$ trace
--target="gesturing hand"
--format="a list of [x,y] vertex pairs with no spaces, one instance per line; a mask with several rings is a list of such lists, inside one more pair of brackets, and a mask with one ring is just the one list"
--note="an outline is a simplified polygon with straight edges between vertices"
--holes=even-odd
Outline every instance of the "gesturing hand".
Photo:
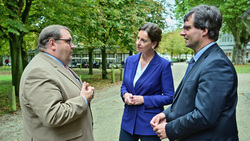
[[89,104],[91,101],[94,97],[94,87],[89,86],[89,83],[83,82],[82,87],[80,94],[80,95],[85,97],[87,100]]

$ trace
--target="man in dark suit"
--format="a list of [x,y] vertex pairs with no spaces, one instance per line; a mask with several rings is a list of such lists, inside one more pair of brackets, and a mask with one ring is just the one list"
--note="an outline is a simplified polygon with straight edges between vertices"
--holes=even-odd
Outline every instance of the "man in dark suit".
[[238,141],[238,135],[236,117],[237,93],[237,75],[234,67],[231,62],[221,49],[215,42],[218,38],[220,29],[222,24],[222,16],[218,9],[213,6],[202,5],[195,7],[184,16],[184,25],[181,34],[185,39],[186,46],[194,50],[194,56],[183,79],[177,89],[174,98],[174,100],[171,106],[161,113],[152,118],[151,122],[150,122],[153,129],[161,139],[168,138],[171,140],[200,141],[206,140],[213,141]]
[[43,29],[39,36],[38,47],[40,51],[31,61],[27,66],[23,72],[20,84],[20,92],[19,96],[20,100],[20,105],[22,110],[24,129],[24,136],[23,140],[28,141],[34,140],[43,141],[63,141],[67,140],[76,141],[93,141],[93,120],[89,104],[93,98],[94,94],[94,88],[90,86],[87,82],[82,83],[81,79],[73,71],[68,68],[68,65],[72,59],[72,52],[75,47],[72,42],[72,38],[70,34],[70,31],[67,27],[59,25],[52,25]]

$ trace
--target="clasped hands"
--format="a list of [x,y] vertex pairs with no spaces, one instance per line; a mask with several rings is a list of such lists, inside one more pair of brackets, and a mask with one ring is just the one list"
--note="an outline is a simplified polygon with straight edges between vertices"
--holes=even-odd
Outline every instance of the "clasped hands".
[[89,83],[83,82],[82,84],[82,88],[80,94],[80,95],[85,97],[89,104],[91,101],[94,97],[94,87],[89,86]]
[[127,105],[139,105],[144,104],[144,100],[143,96],[137,95],[133,95],[130,93],[125,93],[123,96],[124,100]]
[[167,138],[165,127],[167,123],[166,120],[165,114],[164,113],[160,113],[158,114],[151,119],[150,123],[153,129],[157,134],[158,136],[161,140]]

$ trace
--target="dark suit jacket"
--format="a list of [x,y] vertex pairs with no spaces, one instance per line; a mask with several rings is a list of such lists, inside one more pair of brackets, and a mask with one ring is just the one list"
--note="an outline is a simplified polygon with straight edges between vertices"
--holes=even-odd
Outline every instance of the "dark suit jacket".
[[183,82],[181,82],[176,91],[173,103],[169,108],[164,111],[168,123],[165,128],[167,135],[170,140],[201,141],[205,140],[214,141],[229,141],[238,140],[238,134],[236,120],[237,91],[237,85],[238,85],[236,72],[231,62],[218,45],[215,44],[209,48],[202,54],[188,74]]
[[22,111],[24,127],[24,141],[65,141],[63,140],[82,141],[84,140],[89,141],[93,141],[93,135],[92,116],[90,108],[86,103],[83,97],[79,95],[81,89],[81,85],[76,78],[80,78],[72,71],[75,77],[63,66],[58,62],[52,58],[45,54],[40,52],[39,54],[34,57],[25,69],[22,75],[20,86],[20,92],[19,96],[20,100],[20,104]]
[[164,110],[163,106],[172,103],[174,93],[174,89],[173,80],[170,62],[165,59],[161,57],[156,53],[154,57],[148,65],[148,66],[136,83],[134,88],[133,83],[139,61],[141,53],[135,55],[131,56],[126,59],[123,83],[121,89],[121,97],[125,92],[131,93],[134,95],[140,95],[144,97],[144,104],[137,106],[130,106],[125,104],[125,107],[122,120],[121,128],[130,133],[130,134],[149,135],[156,135],[152,128],[150,124],[150,120],[157,114]]

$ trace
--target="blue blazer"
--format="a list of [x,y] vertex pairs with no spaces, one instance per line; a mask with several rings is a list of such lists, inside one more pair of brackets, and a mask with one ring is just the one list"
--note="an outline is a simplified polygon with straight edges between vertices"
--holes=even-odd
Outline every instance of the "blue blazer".
[[212,141],[238,141],[238,134],[236,120],[237,91],[237,85],[238,85],[236,72],[231,62],[225,54],[217,44],[214,44],[203,53],[194,65],[186,77],[184,81],[181,82],[176,91],[172,105],[164,111],[168,123],[165,128],[167,135],[170,140],[199,141],[203,141],[207,140]]
[[124,112],[123,114],[121,128],[130,133],[130,134],[147,135],[156,135],[152,128],[150,124],[150,120],[157,114],[164,110],[164,105],[171,104],[173,99],[174,91],[173,76],[172,78],[171,64],[169,61],[161,57],[155,52],[155,55],[151,61],[146,69],[141,76],[137,81],[134,88],[133,83],[137,68],[141,54],[141,53],[128,57],[125,64],[123,82],[121,88],[121,96],[123,100],[123,94],[127,92],[135,95],[139,95],[143,96],[144,100],[144,104],[135,106],[125,104]]

